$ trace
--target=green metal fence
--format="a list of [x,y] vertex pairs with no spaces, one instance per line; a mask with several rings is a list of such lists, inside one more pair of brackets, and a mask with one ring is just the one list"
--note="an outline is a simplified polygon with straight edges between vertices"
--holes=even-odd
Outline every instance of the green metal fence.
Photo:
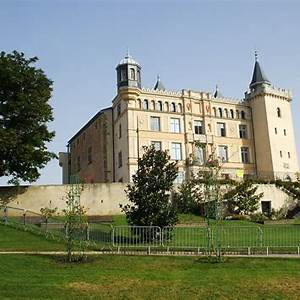
[[[263,253],[298,253],[300,256],[300,225],[259,225],[254,223],[253,226],[224,226],[220,225],[204,226],[190,226],[166,227],[162,228],[155,226],[112,226],[111,224],[95,223],[86,223],[76,239],[94,242],[97,248],[105,250],[121,249],[133,249],[152,248],[163,251],[180,251],[217,252],[219,248],[222,252],[243,253],[251,254],[256,252]],[[23,228],[39,234],[44,234],[55,239],[65,239],[68,232],[64,222],[63,218],[46,218],[40,214],[27,210],[7,206],[5,207],[0,207],[0,221],[5,224]]]

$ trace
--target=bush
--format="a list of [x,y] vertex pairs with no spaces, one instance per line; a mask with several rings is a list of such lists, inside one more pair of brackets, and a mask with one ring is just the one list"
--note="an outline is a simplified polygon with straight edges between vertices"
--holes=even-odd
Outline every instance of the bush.
[[268,219],[264,214],[260,213],[253,213],[255,214],[251,214],[250,217],[250,221],[257,223],[264,224],[264,222]]
[[244,215],[232,214],[234,215],[230,215],[225,218],[227,220],[249,220],[249,216]]

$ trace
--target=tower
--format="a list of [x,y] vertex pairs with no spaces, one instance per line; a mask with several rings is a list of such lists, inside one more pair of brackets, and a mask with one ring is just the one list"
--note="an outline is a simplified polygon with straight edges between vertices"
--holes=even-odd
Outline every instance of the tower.
[[132,56],[130,56],[128,52],[125,57],[120,62],[117,66],[116,68],[117,72],[117,83],[118,89],[122,88],[123,87],[134,87],[141,88],[141,66],[134,60]]
[[256,171],[258,176],[268,179],[283,178],[289,177],[293,178],[298,170],[298,165],[293,126],[291,110],[291,106],[292,96],[290,91],[283,89],[275,88],[267,78],[258,62],[257,53],[255,53],[255,62],[253,74],[251,82],[249,86],[250,91],[245,93],[245,101],[248,101],[252,111],[253,130],[256,165]]

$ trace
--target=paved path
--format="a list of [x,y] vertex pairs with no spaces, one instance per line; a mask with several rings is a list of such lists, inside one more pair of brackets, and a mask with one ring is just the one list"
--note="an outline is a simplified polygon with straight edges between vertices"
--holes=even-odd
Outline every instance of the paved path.
[[[149,253],[145,251],[90,251],[86,251],[85,254],[88,255],[126,255],[139,256],[143,255],[160,256],[192,256],[205,257],[206,255],[202,253],[199,254],[194,252],[182,253],[184,252],[174,252],[170,253],[166,252],[151,252]],[[223,257],[242,257],[247,258],[245,257],[260,258],[296,258],[300,259],[300,255],[296,254],[270,254],[258,255],[254,254],[250,255],[232,254],[224,254]],[[0,251],[0,255],[16,254],[25,255],[66,255],[66,252],[62,251]],[[81,252],[74,252],[74,254],[81,254]]]

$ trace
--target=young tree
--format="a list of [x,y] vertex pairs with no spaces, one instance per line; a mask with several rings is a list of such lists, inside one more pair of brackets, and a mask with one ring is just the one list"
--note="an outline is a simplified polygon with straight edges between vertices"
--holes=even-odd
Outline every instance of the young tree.
[[32,65],[39,60],[35,57],[26,59],[23,53],[15,51],[12,54],[0,53],[0,177],[5,176],[11,176],[10,183],[17,183],[21,180],[32,182],[38,179],[39,175],[39,169],[44,167],[51,159],[56,157],[55,153],[47,152],[46,143],[51,141],[54,136],[54,132],[49,132],[46,123],[53,120],[52,109],[48,102],[51,96],[52,86],[52,81],[48,79],[42,70]]
[[177,175],[178,168],[176,162],[169,162],[170,157],[166,151],[156,150],[152,147],[144,147],[144,153],[138,162],[138,169],[135,175],[133,175],[133,184],[127,186],[126,192],[129,199],[132,204],[126,206],[122,208],[126,215],[127,219],[131,225],[148,226],[158,226],[162,227],[175,225],[177,221],[177,212],[174,205],[170,200],[170,192],[172,189],[174,181]]
[[[71,184],[67,193],[66,202],[66,207],[63,211],[65,219],[66,233],[66,242],[67,258],[68,262],[79,261],[86,258],[85,253],[86,246],[85,237],[87,229],[87,219],[86,212],[84,208],[80,203],[80,198],[83,187],[79,180],[77,176],[72,176],[71,180]],[[80,248],[79,249],[81,253],[77,258],[74,253],[76,248]]]
[[228,192],[224,196],[224,198],[227,202],[227,207],[230,213],[247,215],[254,212],[258,209],[259,201],[263,196],[263,193],[256,193],[258,187],[253,185],[252,181],[243,181],[237,185],[234,189]]

